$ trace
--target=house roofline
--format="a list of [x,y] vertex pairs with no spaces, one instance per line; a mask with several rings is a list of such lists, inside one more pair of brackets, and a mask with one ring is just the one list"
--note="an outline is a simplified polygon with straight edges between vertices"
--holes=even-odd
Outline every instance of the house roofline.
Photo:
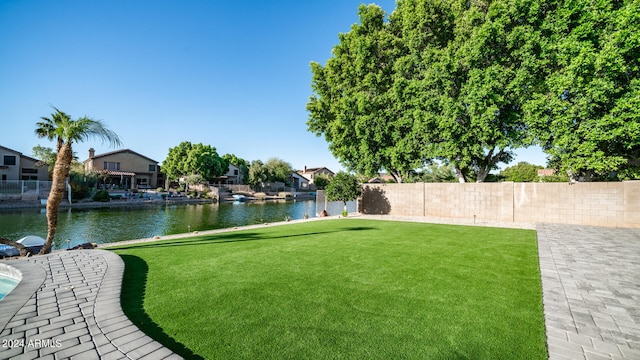
[[311,173],[315,173],[325,169],[333,174],[335,174],[335,173],[326,167],[318,167],[316,168],[307,168],[303,170],[298,170],[297,173],[302,174]]
[[33,161],[38,162],[42,160],[38,159],[25,155],[22,153],[18,151],[8,148],[4,146],[0,145],[0,148],[17,154],[21,157],[23,157]]
[[91,160],[98,158],[112,155],[125,152],[134,154],[144,158],[153,162],[157,165],[158,161],[152,159],[139,153],[127,148],[128,149],[125,149],[117,150],[101,154],[95,155],[91,158],[86,159],[83,163],[86,163]]

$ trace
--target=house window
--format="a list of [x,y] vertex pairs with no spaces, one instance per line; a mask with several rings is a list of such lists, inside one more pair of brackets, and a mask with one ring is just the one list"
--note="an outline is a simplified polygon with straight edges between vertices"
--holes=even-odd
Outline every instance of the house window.
[[156,170],[156,165],[152,164],[150,164],[149,167],[149,172],[155,172]]
[[16,165],[16,156],[5,155],[4,158],[4,165]]
[[234,174],[236,177],[239,173],[240,172],[236,169],[234,169]]
[[23,174],[37,174],[38,172],[38,170],[37,169],[23,168],[22,171]]
[[104,162],[104,169],[107,170],[116,170],[116,171],[120,170],[120,163],[118,162]]

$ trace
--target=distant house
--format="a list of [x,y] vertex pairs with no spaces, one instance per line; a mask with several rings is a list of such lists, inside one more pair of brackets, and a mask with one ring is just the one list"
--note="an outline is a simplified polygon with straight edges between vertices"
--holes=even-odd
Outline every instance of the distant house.
[[89,151],[89,158],[83,162],[84,164],[85,173],[96,172],[103,175],[107,184],[119,185],[128,188],[153,188],[163,186],[158,162],[129,149],[124,149],[97,155],[96,156],[95,151],[92,147]]
[[372,178],[367,181],[367,183],[394,183],[396,182],[392,175],[386,174],[379,174],[379,176]]
[[537,172],[538,176],[541,177],[548,176],[552,176],[556,174],[556,170],[555,169],[551,169],[547,168],[545,169],[538,169]]
[[211,181],[216,184],[237,185],[243,184],[243,174],[240,168],[235,165],[230,163],[227,172],[221,176],[215,178]]
[[292,173],[290,178],[291,182],[291,186],[296,189],[303,190],[308,190],[310,184],[309,180],[296,172],[295,172],[293,173]]
[[331,177],[335,176],[335,173],[325,167],[313,168],[308,168],[305,166],[303,170],[299,171],[297,171],[297,174],[303,177],[308,180],[309,184],[313,184],[315,180],[316,177],[321,174]]
[[0,180],[33,180],[48,181],[48,166],[39,167],[35,165],[40,162],[40,160],[27,156],[17,151],[4,147],[0,145]]

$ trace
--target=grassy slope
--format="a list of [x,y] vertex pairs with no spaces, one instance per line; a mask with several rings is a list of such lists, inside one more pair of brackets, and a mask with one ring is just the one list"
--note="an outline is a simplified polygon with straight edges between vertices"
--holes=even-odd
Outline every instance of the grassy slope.
[[225,358],[491,358],[527,359],[546,358],[540,281],[534,231],[343,219],[319,221],[128,247],[116,250],[126,261],[123,307],[132,320],[152,336],[186,357]]

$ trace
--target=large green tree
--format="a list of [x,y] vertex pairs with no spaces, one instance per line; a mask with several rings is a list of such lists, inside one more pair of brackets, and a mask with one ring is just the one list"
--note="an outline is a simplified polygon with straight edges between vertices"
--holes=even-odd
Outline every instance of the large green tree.
[[323,134],[333,154],[349,169],[371,176],[384,169],[399,182],[413,169],[422,165],[421,149],[412,118],[404,114],[393,86],[393,68],[399,47],[385,20],[385,12],[376,5],[360,5],[359,10],[360,23],[352,26],[350,32],[338,34],[340,43],[333,48],[333,55],[324,66],[311,62],[313,94],[307,105],[309,119],[307,123],[309,130],[319,136]]
[[169,149],[168,155],[162,166],[162,170],[170,180],[177,180],[182,177],[193,175],[199,175],[204,179],[209,180],[212,178],[222,176],[228,169],[228,162],[219,156],[215,147],[208,145],[203,145],[202,143],[194,144],[185,140],[177,146]]
[[293,169],[290,163],[276,157],[268,159],[266,163],[265,163],[260,160],[256,160],[252,162],[248,170],[248,178],[247,183],[254,186],[259,185],[265,182],[276,182],[289,183]]
[[483,181],[498,164],[512,160],[514,150],[537,143],[550,155],[551,163],[576,178],[581,176],[588,180],[616,175],[620,179],[640,178],[640,117],[637,110],[640,105],[640,2],[636,0],[607,1],[541,0],[445,1],[437,0],[400,0],[386,22],[384,12],[376,6],[360,6],[360,22],[339,37],[339,42],[325,66],[312,62],[312,96],[307,105],[309,130],[326,138],[330,149],[348,168],[368,175],[384,168],[400,182],[407,174],[433,159],[452,165],[459,181]]
[[48,231],[46,241],[39,254],[48,254],[51,250],[57,228],[59,207],[65,191],[65,181],[69,175],[73,158],[73,151],[72,146],[74,142],[85,141],[93,137],[107,142],[112,146],[120,146],[121,142],[117,134],[107,128],[103,122],[89,118],[85,116],[74,120],[64,112],[54,108],[55,112],[51,114],[50,118],[42,117],[40,122],[37,122],[35,132],[38,137],[56,141],[57,154],[52,177],[52,185],[47,201],[46,211],[48,226]]
[[451,2],[416,0],[401,0],[391,18],[391,23],[397,27],[397,36],[408,49],[405,55],[398,59],[398,88],[407,107],[421,129],[422,141],[428,154],[454,166],[459,182],[468,181],[470,173],[475,173],[477,182],[482,182],[498,163],[511,161],[513,149],[528,146],[531,142],[523,116],[522,106],[531,96],[536,86],[539,53],[537,23],[544,12],[538,5],[538,1],[526,0],[516,2],[508,0],[489,1]]
[[281,159],[277,158],[271,158],[266,161],[265,166],[267,173],[267,181],[272,182],[278,182],[289,183],[293,169],[291,165],[287,162]]
[[267,169],[262,161],[258,160],[254,160],[251,164],[248,171],[248,184],[255,186],[263,183],[267,181],[268,177],[268,173]]
[[550,157],[552,164],[570,176],[574,181],[580,177],[589,180],[606,177],[614,171],[621,179],[640,178],[640,40],[640,1],[634,0],[619,1],[565,1],[547,2],[550,9],[540,27],[543,35],[540,43],[543,50],[541,58],[545,65],[543,76],[543,87],[526,107],[529,123],[534,135]]
[[530,144],[522,114],[522,106],[535,87],[538,49],[535,25],[542,12],[533,0],[516,3],[508,0],[485,2],[445,2],[433,0],[400,0],[386,23],[383,10],[376,6],[360,6],[360,24],[353,25],[350,32],[340,35],[340,43],[333,50],[333,54],[324,67],[312,62],[314,94],[306,106],[310,114],[309,129],[319,135],[324,135],[332,152],[349,168],[368,175],[385,168],[399,182],[413,170],[436,157],[453,165],[460,181],[466,181],[470,172],[476,173],[479,182],[500,162],[509,162],[512,157],[511,150]]

